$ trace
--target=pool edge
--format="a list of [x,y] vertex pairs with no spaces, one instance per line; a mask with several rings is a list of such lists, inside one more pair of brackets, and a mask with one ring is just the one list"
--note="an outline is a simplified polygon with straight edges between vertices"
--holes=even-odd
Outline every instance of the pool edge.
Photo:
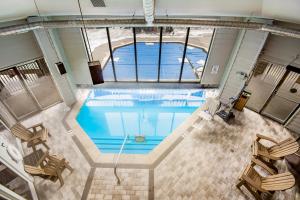
[[[119,168],[125,167],[148,168],[153,168],[159,164],[183,139],[184,135],[192,131],[192,126],[199,117],[197,113],[200,111],[198,107],[194,112],[183,121],[179,126],[148,154],[126,154],[120,155],[118,166]],[[94,166],[103,167],[113,167],[115,158],[117,154],[113,154],[101,153],[101,152],[81,127],[77,121],[76,118],[79,111],[89,93],[90,90],[88,89],[80,96],[67,117],[66,122],[72,130],[72,132],[77,139],[80,144],[80,150],[90,158]]]

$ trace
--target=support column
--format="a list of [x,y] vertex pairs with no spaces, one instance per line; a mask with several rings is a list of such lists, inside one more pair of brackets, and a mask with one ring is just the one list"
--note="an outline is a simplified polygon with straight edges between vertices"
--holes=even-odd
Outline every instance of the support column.
[[237,38],[235,46],[231,54],[231,56],[227,64],[226,71],[224,74],[223,80],[220,87],[221,94],[220,97],[221,101],[225,103],[229,103],[231,98],[237,98],[244,87],[249,75],[253,69],[266,40],[268,34],[267,32],[251,30],[241,30]]
[[[55,29],[53,30],[39,29],[41,30],[35,30],[34,33],[40,47],[43,53],[46,62],[53,79],[58,90],[63,100],[67,106],[71,106],[72,104],[76,102],[75,91],[75,86],[73,82],[71,69],[68,61],[63,50],[60,39]],[[59,72],[55,63],[59,62],[59,61],[63,62],[67,72],[67,74],[61,75]]]

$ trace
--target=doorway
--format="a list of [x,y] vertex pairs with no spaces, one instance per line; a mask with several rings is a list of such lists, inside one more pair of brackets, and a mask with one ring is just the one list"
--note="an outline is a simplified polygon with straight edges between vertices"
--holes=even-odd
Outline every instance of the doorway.
[[50,73],[46,64],[43,58],[42,58],[20,65],[16,66],[0,71],[0,99],[7,108],[16,119],[20,119],[44,109],[45,109],[59,102],[61,102],[61,98],[51,77]]
[[248,85],[245,90],[251,93],[251,97],[250,98],[246,105],[247,107],[268,117],[282,124],[286,123],[289,118],[295,111],[299,107],[300,103],[300,69],[289,65],[287,67],[262,61],[259,61],[257,65],[250,80]]

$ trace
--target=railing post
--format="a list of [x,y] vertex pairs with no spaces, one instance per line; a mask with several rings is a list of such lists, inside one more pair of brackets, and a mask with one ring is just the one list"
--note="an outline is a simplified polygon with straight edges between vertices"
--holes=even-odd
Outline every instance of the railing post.
[[118,154],[118,156],[114,164],[114,174],[117,180],[117,184],[120,185],[121,181],[117,173],[117,166],[119,161],[120,155],[121,154],[123,150],[128,137],[128,133],[125,137],[124,141],[123,141],[122,145]]

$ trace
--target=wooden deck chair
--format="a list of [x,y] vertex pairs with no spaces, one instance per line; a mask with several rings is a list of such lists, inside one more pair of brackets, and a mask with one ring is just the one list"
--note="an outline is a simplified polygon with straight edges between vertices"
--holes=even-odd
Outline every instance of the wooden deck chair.
[[38,176],[46,179],[50,179],[51,181],[56,182],[58,178],[62,187],[64,185],[64,181],[62,177],[62,173],[66,168],[73,172],[73,169],[65,159],[61,156],[55,155],[51,155],[50,156],[48,152],[46,152],[43,157],[42,156],[37,166],[24,165],[24,167],[25,171],[34,176]]
[[207,99],[204,105],[202,106],[198,115],[202,118],[206,120],[213,120],[214,116],[219,109],[220,107],[220,103],[219,99],[215,98],[207,98]]
[[262,193],[266,193],[272,196],[272,192],[277,191],[287,190],[295,185],[295,179],[293,175],[289,172],[263,177],[254,169],[253,165],[249,164],[244,170],[239,178],[239,183],[236,185],[239,189],[241,186],[245,186],[248,190],[256,199],[261,200],[261,195]]
[[[279,160],[283,158],[283,157],[294,153],[298,151],[299,149],[299,145],[295,139],[293,138],[289,138],[281,142],[277,142],[277,141],[273,139],[263,135],[257,134],[256,139],[253,144],[252,148],[253,156],[258,157],[265,157],[266,159],[275,160]],[[265,146],[258,141],[263,140],[261,139],[267,140],[275,144],[274,146],[268,147]]]
[[49,135],[48,129],[45,128],[42,123],[37,124],[28,128],[24,127],[21,123],[16,123],[11,129],[11,133],[18,138],[21,139],[22,142],[27,142],[27,147],[32,147],[35,152],[36,150],[36,145],[41,144],[47,148],[49,151],[49,148],[47,144],[46,143],[47,140]]

